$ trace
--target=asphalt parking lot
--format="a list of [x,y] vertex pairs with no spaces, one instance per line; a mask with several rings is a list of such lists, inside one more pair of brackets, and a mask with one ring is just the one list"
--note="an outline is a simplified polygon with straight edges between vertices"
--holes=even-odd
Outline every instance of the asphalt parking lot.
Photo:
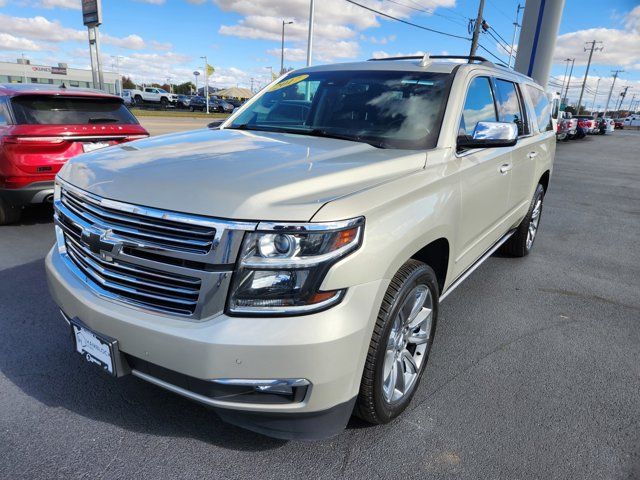
[[31,209],[20,225],[0,229],[0,478],[287,478],[640,479],[640,156],[640,132],[616,131],[614,135],[559,144],[554,171],[535,250],[529,257],[515,260],[494,255],[443,303],[434,348],[426,375],[408,411],[391,425],[370,428],[355,420],[335,439],[312,443],[285,442],[264,437],[222,423],[210,410],[133,378],[111,379],[70,351],[70,334],[49,297],[44,276],[43,257],[54,240],[49,210]]

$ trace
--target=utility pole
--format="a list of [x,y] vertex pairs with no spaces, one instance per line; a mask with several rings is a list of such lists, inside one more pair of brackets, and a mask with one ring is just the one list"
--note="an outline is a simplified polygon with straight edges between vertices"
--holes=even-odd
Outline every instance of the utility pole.
[[[566,83],[566,88],[564,98],[564,103],[566,107],[569,86],[571,81],[572,73],[575,61],[574,57],[572,60],[571,58],[571,68],[569,74],[569,76]],[[569,60],[568,58],[567,61]]]
[[629,113],[633,112],[631,111],[633,110],[631,110],[635,100],[636,94],[634,93],[630,102],[629,107]]
[[562,104],[563,101],[563,95],[567,78],[567,75],[569,67],[569,62],[573,60],[569,58],[568,58],[564,60],[566,63],[565,71],[564,73],[561,91],[560,92],[561,96],[560,100]]
[[307,52],[306,65],[311,67],[312,59],[313,36],[314,20],[314,13],[315,9],[314,4],[314,0],[310,0],[309,26],[308,29],[308,39]]
[[[604,47],[595,47],[596,44],[602,44],[602,42],[594,40],[591,42],[586,42],[587,44],[591,44],[589,56],[584,78],[578,102],[577,108],[576,110],[577,114],[580,114],[580,108],[582,100],[587,79],[594,50],[598,50],[602,51]],[[583,51],[587,51],[586,47]]]
[[[517,33],[517,29],[521,26],[519,23],[519,16],[520,10],[524,10],[524,6],[522,6],[518,3],[515,20],[513,23],[514,27],[513,35],[510,50],[508,63],[508,67],[511,68],[512,59],[514,58],[514,49],[515,41]],[[565,74],[566,76],[566,71]]]
[[591,110],[593,115],[593,112],[595,105],[597,94],[598,94],[599,84],[601,80],[601,78],[598,78],[593,101]]
[[[483,13],[485,0],[479,0],[478,15],[475,23],[470,52],[469,56],[472,57],[476,55],[480,31],[482,25],[483,19]],[[472,59],[470,57],[467,63],[472,63]]]
[[282,75],[284,72],[284,47],[285,29],[285,25],[293,24],[295,22],[291,21],[287,22],[286,23],[284,19],[282,21],[282,26],[281,47],[281,65],[280,74]]
[[624,72],[624,70],[619,69],[612,72],[613,74],[613,80],[609,94],[607,100],[603,113],[602,118],[606,117],[606,115],[614,87],[617,78],[619,74]]
[[622,106],[624,99],[625,98],[629,88],[631,87],[627,86],[626,86],[622,92],[621,90],[620,96],[620,100],[617,106],[616,111],[617,112],[619,112],[622,107]]

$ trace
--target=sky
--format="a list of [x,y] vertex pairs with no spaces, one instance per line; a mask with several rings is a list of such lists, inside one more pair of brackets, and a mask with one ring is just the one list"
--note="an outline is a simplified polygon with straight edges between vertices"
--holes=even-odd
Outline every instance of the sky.
[[[101,55],[105,70],[117,70],[140,83],[194,81],[194,70],[203,71],[203,55],[216,70],[209,84],[217,86],[259,87],[270,79],[270,66],[276,73],[280,68],[280,44],[282,20],[295,22],[285,27],[285,67],[299,68],[305,65],[309,0],[102,0]],[[614,99],[625,86],[629,86],[628,101],[635,92],[640,100],[640,0],[566,0],[549,88],[559,90],[563,82],[567,58],[576,58],[568,98],[578,98],[588,53],[584,51],[585,41],[602,41],[603,50],[595,52],[585,94],[588,101],[603,105],[611,88],[611,70],[624,69],[615,84]],[[423,30],[380,16],[344,0],[316,0],[316,14],[313,64],[351,61],[384,56],[414,54],[427,51],[433,54],[468,54],[469,41]],[[80,0],[0,0],[0,61],[14,61],[23,54],[35,64],[53,65],[63,61],[73,67],[88,68],[90,64],[86,29],[82,24]],[[477,15],[478,0],[353,0],[406,21],[462,37],[468,37],[469,19]],[[481,34],[479,54],[506,62],[512,38],[517,5],[526,0],[486,0],[484,17],[492,27],[493,38],[487,34]]]

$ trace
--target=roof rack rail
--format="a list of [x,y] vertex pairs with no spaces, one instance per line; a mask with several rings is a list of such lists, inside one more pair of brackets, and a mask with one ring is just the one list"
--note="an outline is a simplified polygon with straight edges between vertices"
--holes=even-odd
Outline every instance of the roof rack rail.
[[[494,63],[481,56],[454,55],[429,55],[429,59],[453,59],[475,61],[484,63],[493,64]],[[367,60],[369,61],[384,61],[407,60],[423,60],[425,56],[400,56],[396,57],[374,58]]]

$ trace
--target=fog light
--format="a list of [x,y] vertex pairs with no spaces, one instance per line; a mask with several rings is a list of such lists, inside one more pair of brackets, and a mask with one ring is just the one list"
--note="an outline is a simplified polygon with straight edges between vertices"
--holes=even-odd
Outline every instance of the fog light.
[[281,385],[262,385],[254,387],[257,393],[264,393],[282,395],[293,395],[293,387],[289,386]]

